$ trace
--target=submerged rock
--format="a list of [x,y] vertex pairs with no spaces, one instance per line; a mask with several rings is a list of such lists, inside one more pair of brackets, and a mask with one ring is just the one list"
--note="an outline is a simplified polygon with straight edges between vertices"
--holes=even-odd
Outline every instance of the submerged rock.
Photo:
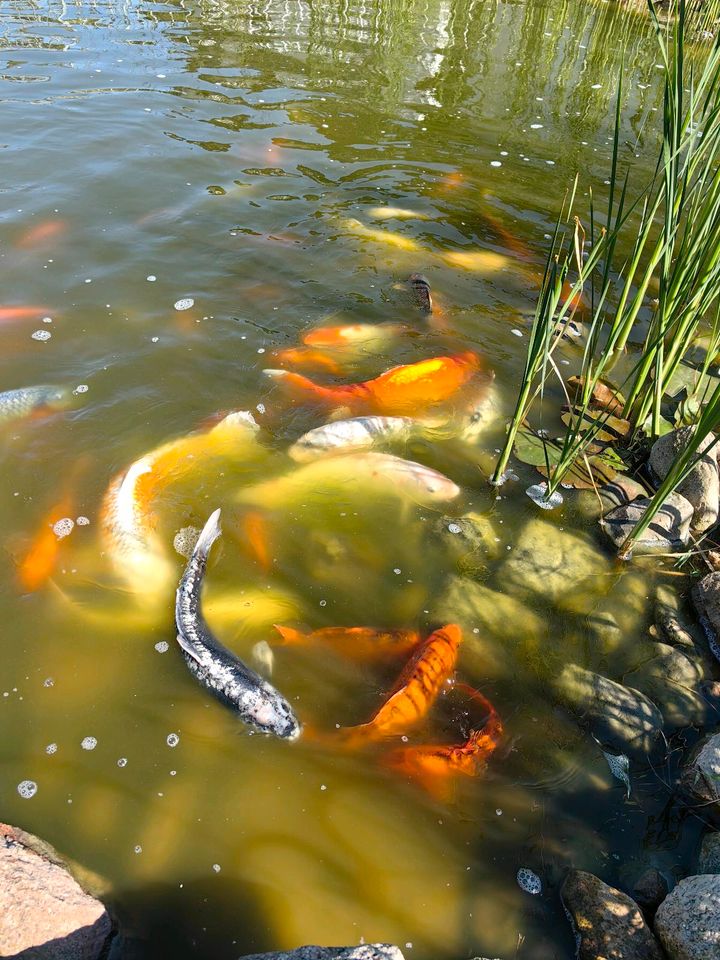
[[610,666],[613,675],[619,675],[638,666],[653,655],[653,645],[644,639],[650,619],[649,583],[646,573],[634,567],[627,567],[612,585],[607,593],[587,615],[586,625],[593,644],[594,653],[598,653]]
[[521,529],[511,552],[499,571],[498,578],[503,587],[524,596],[531,595],[540,596],[561,607],[573,606],[576,595],[592,595],[597,593],[595,583],[608,572],[607,559],[588,539],[561,529],[554,523],[538,518],[531,520]]
[[716,960],[720,955],[720,874],[687,877],[680,881],[659,907],[655,919],[655,931],[671,960]]
[[333,947],[305,946],[286,952],[274,952],[261,954],[249,955],[239,958],[239,960],[404,960],[403,955],[398,947],[388,944],[364,944],[353,947]]
[[[678,493],[672,493],[666,499],[649,525],[634,544],[633,550],[639,553],[664,552],[682,549],[688,541],[693,509],[690,503]],[[640,498],[631,503],[614,509],[601,518],[600,525],[616,547],[620,547],[644,514],[650,502],[649,498]]]
[[23,955],[40,957],[44,960],[95,960],[101,956],[112,930],[111,920],[103,904],[85,892],[60,862],[52,848],[32,836],[5,824],[0,824],[0,956],[9,957]]
[[649,696],[662,712],[665,724],[671,727],[678,727],[704,723],[708,715],[708,705],[700,690],[700,683],[704,677],[704,671],[700,665],[680,650],[663,643],[655,643],[655,656],[623,678],[630,686]]
[[720,874],[720,831],[714,831],[706,834],[703,838],[698,859],[697,869],[696,874]]
[[[720,485],[717,462],[717,447],[713,446],[708,453],[705,453],[693,467],[686,479],[676,488],[676,492],[692,504],[694,514],[691,527],[698,532],[704,532],[717,521],[720,495]],[[649,466],[659,480],[664,480],[677,456],[685,450],[694,433],[693,427],[683,427],[660,437],[652,446],[649,458]],[[715,441],[715,436],[711,433],[703,443],[703,450]]]
[[683,602],[675,590],[666,584],[661,584],[657,586],[654,612],[655,624],[659,638],[665,643],[683,648],[691,655],[693,651],[703,651],[705,646],[703,630],[697,625],[685,611]]
[[720,804],[720,732],[709,736],[703,740],[696,746],[682,770],[681,775],[681,785],[692,797],[704,803]]
[[715,657],[720,659],[720,572],[714,572],[706,575],[692,590],[692,599],[702,625],[705,630],[710,647]]
[[638,481],[624,474],[618,474],[615,479],[596,490],[578,490],[575,500],[576,506],[581,515],[588,520],[596,520],[603,514],[619,506],[625,505],[639,498],[648,496],[648,490]]
[[648,867],[641,875],[632,886],[632,892],[633,898],[640,907],[647,918],[652,919],[658,907],[668,894],[668,885],[662,874],[655,867]]
[[591,873],[572,870],[566,878],[560,892],[563,903],[570,915],[578,938],[577,960],[603,960],[608,957],[617,960],[662,960],[662,951],[646,923],[638,906],[630,897],[605,883]]
[[635,755],[649,752],[663,725],[662,715],[653,702],[641,692],[625,686],[574,664],[568,664],[553,684],[560,702],[580,720],[588,724],[591,731],[601,744],[614,750]]

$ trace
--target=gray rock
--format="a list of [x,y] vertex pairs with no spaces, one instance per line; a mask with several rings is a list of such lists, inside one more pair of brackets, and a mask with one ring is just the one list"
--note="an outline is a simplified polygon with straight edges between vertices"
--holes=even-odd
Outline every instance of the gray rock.
[[602,960],[609,957],[615,960],[662,960],[662,951],[646,923],[638,906],[629,896],[608,885],[592,874],[581,871],[571,871],[565,880],[560,891],[562,900],[571,917],[578,939],[577,960]]
[[639,498],[644,498],[648,496],[648,491],[642,483],[624,474],[618,474],[614,480],[600,488],[599,493],[604,513],[617,507],[626,505]]
[[[678,493],[672,493],[666,499],[649,525],[635,543],[633,548],[636,553],[668,552],[680,549],[687,545],[693,511],[692,504]],[[616,508],[605,515],[600,521],[601,527],[616,546],[620,547],[644,514],[650,501],[648,498],[640,498],[627,505]]]
[[649,752],[663,725],[662,715],[653,702],[641,692],[622,685],[574,664],[568,664],[554,682],[555,693],[562,704],[581,720],[588,724],[592,732],[602,745],[609,747],[615,752],[623,752],[636,756]]
[[657,910],[655,921],[655,932],[672,960],[716,960],[720,955],[720,874],[693,876],[682,879]]
[[715,657],[720,659],[720,571],[707,574],[693,589],[692,594],[693,602],[701,622],[705,630],[710,647]]
[[680,650],[665,644],[658,643],[654,645],[655,656],[623,677],[624,682],[650,697],[662,712],[665,724],[672,728],[704,723],[709,713],[708,706],[699,686],[704,677],[704,672],[700,664]]
[[668,891],[668,885],[662,874],[655,867],[648,867],[641,875],[633,885],[632,890],[633,898],[643,911],[646,917],[652,918],[661,902],[666,898]]
[[[720,496],[720,485],[717,462],[717,446],[712,446],[709,452],[703,455],[686,478],[677,488],[676,492],[684,497],[692,505],[694,512],[692,527],[697,532],[704,532],[717,521]],[[693,427],[684,427],[661,436],[652,446],[649,458],[649,466],[659,480],[664,480],[673,463],[681,452],[685,450],[694,432]],[[711,433],[703,444],[703,449],[707,449],[716,439]]]
[[705,803],[720,803],[720,734],[712,734],[700,742],[693,751],[681,772],[681,786],[694,798]]
[[696,873],[699,874],[720,874],[720,831],[715,831],[706,834],[703,838],[701,845]]
[[662,641],[671,645],[685,648],[690,656],[694,650],[704,651],[706,645],[704,632],[685,610],[685,605],[674,589],[666,584],[659,584],[656,589],[654,614],[655,624],[659,637]]
[[404,960],[403,955],[398,947],[387,944],[366,944],[354,947],[333,947],[305,946],[286,952],[275,952],[245,956],[239,960]]
[[113,929],[111,920],[102,903],[86,893],[63,866],[31,849],[33,837],[8,825],[0,824],[0,956],[11,957],[19,954],[40,957],[44,960],[98,960]]
[[608,570],[608,560],[588,539],[560,529],[557,525],[539,518],[531,519],[520,531],[513,548],[497,575],[502,586],[522,596],[541,597],[558,606],[565,608],[573,604],[576,596],[595,596]]

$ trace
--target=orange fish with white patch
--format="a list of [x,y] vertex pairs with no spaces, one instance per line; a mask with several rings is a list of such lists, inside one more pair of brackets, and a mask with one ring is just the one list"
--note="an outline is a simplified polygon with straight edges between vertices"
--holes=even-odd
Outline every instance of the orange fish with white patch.
[[478,691],[463,684],[458,684],[457,689],[462,689],[480,704],[487,717],[481,729],[472,731],[466,741],[459,745],[424,745],[404,747],[393,751],[386,759],[387,764],[416,781],[439,800],[446,800],[454,778],[458,776],[476,776],[482,771],[501,740],[503,732],[503,725],[493,705]]
[[462,631],[458,625],[450,624],[434,632],[424,641],[405,667],[388,697],[368,723],[343,729],[345,740],[352,742],[364,742],[405,733],[415,725],[428,713],[444,685],[451,677],[455,669],[459,646],[462,641]]
[[332,375],[340,375],[343,371],[343,366],[337,359],[318,349],[306,347],[297,347],[274,351],[272,355],[273,359],[281,364],[301,369],[320,370]]
[[297,629],[275,624],[275,629],[280,633],[283,645],[307,645],[322,644],[330,646],[349,658],[362,661],[383,660],[389,656],[406,654],[415,649],[420,641],[420,636],[417,631],[404,629],[386,630],[369,627],[328,627],[309,632],[303,632]]
[[352,384],[332,386],[322,386],[299,374],[281,370],[265,370],[264,373],[291,389],[301,397],[336,406],[345,406],[355,412],[372,412],[388,415],[415,414],[448,400],[470,381],[480,368],[480,358],[475,354],[469,351],[452,356],[443,356],[392,368],[373,380]]

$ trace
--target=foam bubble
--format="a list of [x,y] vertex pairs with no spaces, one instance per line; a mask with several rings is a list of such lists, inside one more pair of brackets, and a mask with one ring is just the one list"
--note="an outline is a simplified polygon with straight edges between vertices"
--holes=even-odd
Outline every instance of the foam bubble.
[[176,534],[173,541],[173,546],[177,553],[186,558],[191,556],[200,534],[200,530],[196,527],[192,526],[188,526],[180,529]]
[[49,677],[43,681],[44,688],[45,687],[49,687],[47,688],[54,686],[54,682],[53,678]]
[[160,653],[166,653],[169,649],[169,643],[166,641],[158,641],[154,646],[155,650]]
[[447,527],[448,531],[454,534],[458,534],[462,532],[462,527],[456,523],[449,523]]
[[516,878],[518,884],[522,890],[533,895],[539,895],[542,891],[542,883],[539,877],[533,871],[528,868],[520,868],[517,872]]
[[180,740],[179,734],[172,733],[167,736],[166,741],[168,746],[174,748],[179,744]]
[[87,736],[81,741],[81,745],[82,749],[90,751],[95,749],[97,745],[97,739],[91,736]]
[[88,517],[84,516],[80,516],[76,518],[76,525],[81,526],[89,525],[90,521]]
[[212,865],[212,868],[214,872],[219,873],[221,870],[221,866],[216,863]]
[[194,304],[194,300],[191,298],[181,298],[174,303],[174,308],[179,311],[183,311],[191,308]]
[[547,483],[543,483],[531,485],[525,492],[533,501],[536,505],[545,510],[550,510],[555,508],[563,503],[563,495],[558,491],[553,492],[548,498],[547,493]]
[[74,521],[69,518],[63,518],[55,523],[52,528],[54,533],[58,539],[62,539],[71,533],[75,525]]
[[38,787],[36,782],[29,780],[23,780],[17,786],[17,791],[20,796],[25,799],[31,799],[37,792]]
[[117,766],[121,768],[123,768],[127,765],[128,761],[127,758],[122,757],[117,760]]
[[38,341],[46,341],[51,339],[52,335],[50,331],[41,329],[41,330],[34,331],[31,335],[31,338]]
[[45,750],[46,754],[51,755],[55,754],[57,752],[58,746],[56,743],[51,743],[46,746]]
[[77,395],[78,394],[83,394],[87,392],[90,387],[86,384],[80,384],[74,389],[73,393]]

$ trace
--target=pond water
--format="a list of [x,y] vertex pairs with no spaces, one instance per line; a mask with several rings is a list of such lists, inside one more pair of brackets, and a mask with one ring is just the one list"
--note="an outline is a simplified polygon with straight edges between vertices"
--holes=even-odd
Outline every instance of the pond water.
[[[593,870],[611,882],[648,862],[679,870],[702,824],[669,801],[669,767],[636,762],[629,799],[595,741],[559,707],[548,691],[568,662],[620,678],[641,660],[655,583],[649,569],[620,569],[574,501],[545,517],[523,493],[537,475],[515,463],[518,479],[496,490],[486,483],[503,434],[503,415],[473,443],[426,439],[390,449],[441,470],[462,487],[457,500],[426,506],[400,493],[377,495],[364,472],[338,487],[313,481],[277,504],[249,487],[295,468],[284,451],[304,431],[323,422],[321,407],[299,404],[261,372],[310,328],[336,323],[401,323],[408,328],[347,365],[344,380],[369,378],[394,365],[470,348],[486,359],[502,415],[511,411],[550,233],[576,172],[581,195],[605,196],[620,58],[624,57],[622,155],[647,172],[655,157],[660,96],[656,49],[647,22],[614,4],[572,0],[347,0],[64,2],[8,0],[0,7],[1,389],[53,383],[73,391],[69,408],[2,424],[0,495],[6,574],[0,587],[0,818],[33,831],[109,881],[112,907],[146,956],[225,958],[308,943],[395,942],[417,960],[476,957],[570,958],[575,945],[556,892],[568,865]],[[277,639],[272,624],[430,629],[455,620],[464,628],[457,675],[493,701],[506,731],[485,772],[438,799],[386,766],[383,744],[355,752],[331,742],[333,729],[368,719],[402,668],[402,657],[358,663],[322,646],[274,647],[273,682],[289,697],[302,721],[329,734],[289,744],[250,734],[188,672],[173,637],[174,581],[185,561],[171,549],[176,531],[201,524],[220,505],[225,532],[211,559],[206,591],[207,617],[219,637],[250,663],[255,643]],[[158,445],[204,426],[221,411],[252,410],[261,433],[240,458],[208,459],[157,499],[158,532],[172,564],[173,582],[154,592],[118,577],[100,534],[102,498],[112,478]],[[540,520],[573,542],[586,575],[559,577],[546,558],[540,578],[509,559]],[[59,517],[88,518],[60,542],[53,576],[33,589],[22,586],[18,570],[34,537]],[[457,693],[448,693],[410,742],[463,742],[472,721]],[[411,300],[405,281],[415,271],[429,278],[437,308],[429,321]],[[621,619],[621,637],[600,644],[592,623],[609,609]],[[450,523],[472,512],[484,538],[467,549]],[[539,896],[520,890],[515,875],[526,867],[543,879]],[[569,374],[579,365],[580,348],[568,343],[559,352]],[[383,220],[378,206],[413,211]],[[26,779],[38,784],[32,798],[17,793]]]

